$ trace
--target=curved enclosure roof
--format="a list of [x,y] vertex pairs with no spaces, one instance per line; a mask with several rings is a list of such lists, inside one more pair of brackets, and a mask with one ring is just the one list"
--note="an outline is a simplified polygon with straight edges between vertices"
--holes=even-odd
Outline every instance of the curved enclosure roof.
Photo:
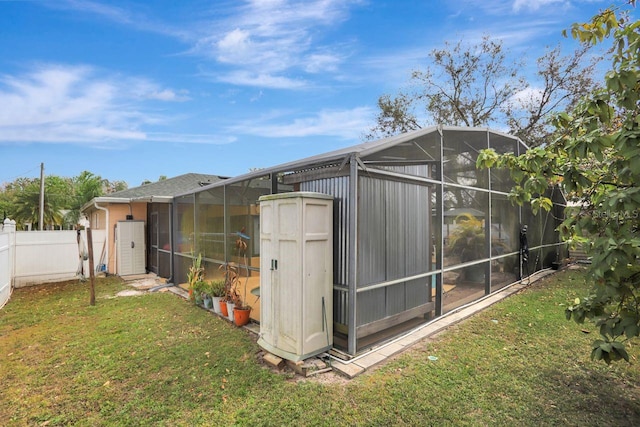
[[[471,169],[475,171],[475,159],[480,150],[493,147],[498,153],[510,152],[517,155],[525,152],[528,147],[516,137],[486,128],[471,128],[447,126],[432,126],[426,128],[378,140],[363,143],[262,169],[238,176],[195,190],[195,192],[218,186],[231,184],[275,173],[285,173],[316,169],[337,165],[344,167],[352,156],[356,156],[363,165],[383,165],[387,166],[400,165],[422,164],[441,161],[445,164],[457,160],[457,165],[444,171],[444,182],[459,182]],[[470,181],[459,184],[473,185]],[[191,194],[191,191],[179,195]]]

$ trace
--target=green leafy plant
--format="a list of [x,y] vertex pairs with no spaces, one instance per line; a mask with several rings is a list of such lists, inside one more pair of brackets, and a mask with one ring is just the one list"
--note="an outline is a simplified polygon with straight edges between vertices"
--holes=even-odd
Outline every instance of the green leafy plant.
[[[585,45],[596,45],[608,40],[612,42],[610,70],[605,74],[604,84],[579,102],[573,109],[558,114],[554,119],[555,135],[546,145],[529,151],[521,156],[501,155],[491,150],[482,150],[476,165],[487,167],[508,167],[516,184],[509,197],[517,203],[530,203],[533,210],[551,210],[551,200],[544,195],[549,186],[561,186],[577,207],[566,209],[564,221],[558,229],[572,246],[580,246],[591,256],[590,281],[593,285],[590,295],[576,299],[565,310],[566,317],[580,323],[591,320],[599,330],[600,337],[592,343],[591,357],[608,363],[622,359],[629,361],[626,345],[640,335],[640,186],[640,146],[638,142],[640,125],[640,20],[633,20],[626,9],[610,7],[596,15],[589,22],[573,24],[570,35]],[[635,0],[625,2],[635,8]]]
[[448,251],[453,255],[459,256],[461,262],[467,262],[480,258],[485,244],[485,233],[483,221],[470,214],[462,214],[457,216],[455,220],[456,226],[449,236]]
[[190,299],[195,299],[196,287],[201,287],[200,283],[204,280],[204,269],[202,266],[202,255],[198,254],[197,258],[194,258],[188,272],[187,277],[190,295]]
[[209,291],[211,296],[214,297],[224,297],[225,293],[225,280],[221,279],[217,279],[209,282]]
[[201,279],[201,280],[196,281],[193,288],[195,293],[202,295],[208,293],[208,284],[205,280]]

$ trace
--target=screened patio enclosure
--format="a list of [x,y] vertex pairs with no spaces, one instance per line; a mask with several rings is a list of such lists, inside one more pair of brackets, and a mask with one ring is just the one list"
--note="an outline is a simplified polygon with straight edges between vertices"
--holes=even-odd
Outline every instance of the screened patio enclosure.
[[[558,189],[549,189],[554,205],[552,212],[533,216],[530,206],[513,206],[507,197],[512,185],[508,170],[478,170],[475,165],[479,150],[491,147],[500,153],[522,154],[527,147],[517,138],[487,128],[434,127],[362,144],[261,170],[212,184],[174,199],[174,280],[184,282],[193,257],[201,253],[208,279],[221,276],[220,266],[228,262],[237,263],[245,285],[251,290],[260,286],[260,207],[257,199],[262,195],[298,191],[323,193],[333,197],[333,300],[334,348],[350,356],[502,288],[566,256],[566,250],[555,230],[563,214],[564,198]],[[259,298],[249,292],[248,303],[254,306],[253,318],[259,321]],[[528,260],[524,263],[521,251],[523,236],[528,244]],[[246,243],[246,251],[239,250],[238,241]]]

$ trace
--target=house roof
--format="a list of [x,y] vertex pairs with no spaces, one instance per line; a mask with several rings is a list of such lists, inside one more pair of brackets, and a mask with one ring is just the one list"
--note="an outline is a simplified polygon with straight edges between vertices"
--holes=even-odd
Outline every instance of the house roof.
[[83,206],[82,211],[95,203],[126,203],[138,201],[157,202],[170,202],[175,195],[194,190],[200,187],[209,185],[227,178],[222,176],[205,174],[191,173],[187,173],[182,175],[124,190],[95,198]]

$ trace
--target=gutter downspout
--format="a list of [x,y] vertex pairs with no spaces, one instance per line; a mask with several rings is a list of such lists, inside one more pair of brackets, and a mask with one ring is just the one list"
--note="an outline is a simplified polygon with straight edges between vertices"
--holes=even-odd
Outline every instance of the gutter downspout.
[[106,232],[105,251],[105,255],[106,259],[105,264],[105,272],[107,273],[109,272],[110,250],[109,252],[110,246],[110,238],[109,215],[109,211],[107,208],[99,206],[95,200],[94,202],[94,206],[96,209],[104,211],[106,215],[106,224],[105,228]]

